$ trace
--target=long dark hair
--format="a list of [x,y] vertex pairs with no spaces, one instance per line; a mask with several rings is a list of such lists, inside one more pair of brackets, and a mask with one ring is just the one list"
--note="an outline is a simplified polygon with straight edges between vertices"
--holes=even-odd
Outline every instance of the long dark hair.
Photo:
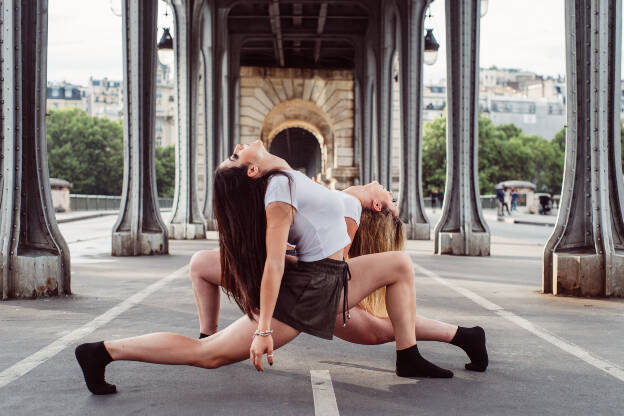
[[271,171],[258,178],[252,179],[247,174],[247,166],[216,169],[214,177],[214,188],[213,208],[218,227],[221,271],[221,285],[226,294],[236,302],[243,312],[253,319],[253,314],[258,312],[260,307],[260,286],[266,258],[266,215],[264,203],[265,194],[270,178],[279,174],[287,177],[292,191],[292,178],[284,172],[277,170]]

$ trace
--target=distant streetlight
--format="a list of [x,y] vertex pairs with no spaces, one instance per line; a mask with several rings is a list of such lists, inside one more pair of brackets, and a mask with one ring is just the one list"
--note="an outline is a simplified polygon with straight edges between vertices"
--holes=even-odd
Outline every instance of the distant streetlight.
[[435,38],[433,34],[433,29],[426,29],[427,32],[425,36],[424,43],[424,63],[428,65],[433,65],[437,60],[439,45]]
[[110,7],[111,11],[114,15],[119,17],[122,16],[122,0],[110,0]]
[[482,17],[486,15],[488,10],[488,5],[489,1],[487,0],[481,0],[480,9],[481,9],[480,13],[480,17]]
[[174,59],[173,39],[170,33],[169,28],[164,28],[162,36],[157,45],[158,53],[158,58],[160,62],[164,65],[171,67],[173,63]]

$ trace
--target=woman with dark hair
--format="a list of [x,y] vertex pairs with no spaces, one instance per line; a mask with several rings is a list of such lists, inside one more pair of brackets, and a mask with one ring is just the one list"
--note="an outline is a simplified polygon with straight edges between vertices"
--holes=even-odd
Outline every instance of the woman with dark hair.
[[[237,147],[232,156],[222,163],[215,174],[214,205],[219,231],[220,260],[223,287],[247,315],[213,336],[199,340],[172,333],[158,333],[111,341],[83,344],[76,348],[76,356],[90,391],[95,394],[109,394],[116,392],[116,386],[106,383],[104,376],[105,366],[113,360],[127,360],[214,368],[249,358],[258,371],[263,371],[262,356],[266,353],[269,364],[273,364],[273,350],[293,340],[301,331],[331,340],[337,312],[342,312],[344,325],[349,308],[380,287],[386,286],[386,307],[393,326],[397,352],[396,374],[405,377],[452,377],[453,373],[428,362],[418,352],[415,333],[415,294],[411,259],[403,252],[389,252],[363,256],[343,261],[342,250],[349,242],[340,199],[299,172],[293,171],[284,160],[268,153],[259,141],[249,145]],[[288,240],[296,244],[298,262],[285,264],[284,248]]]
[[[379,201],[390,204],[383,196],[388,193],[375,182],[368,185],[351,187],[342,192],[338,192],[342,197],[345,209],[344,217],[352,243],[346,246],[343,254],[346,259],[368,254],[403,250],[405,243],[404,225],[390,208],[383,208]],[[200,339],[216,333],[219,312],[221,276],[219,250],[201,250],[191,257],[189,273],[192,281],[200,325]],[[359,344],[376,345],[394,341],[392,324],[388,316],[385,304],[385,287],[382,287],[364,299],[350,311],[351,318],[346,326],[341,325],[341,317],[337,315],[334,335],[347,341]],[[464,349],[472,361],[465,366],[468,370],[483,371],[487,368],[488,362],[484,331],[481,327],[468,328],[460,327],[417,315],[415,333],[419,341],[436,341],[450,343]],[[286,256],[289,261],[296,261],[296,257]]]

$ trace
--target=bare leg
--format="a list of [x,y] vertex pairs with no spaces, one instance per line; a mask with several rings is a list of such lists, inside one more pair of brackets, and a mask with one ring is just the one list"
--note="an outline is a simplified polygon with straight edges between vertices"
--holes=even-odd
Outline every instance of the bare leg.
[[[105,346],[113,360],[126,360],[147,362],[161,364],[188,365],[206,368],[215,368],[249,358],[249,352],[253,334],[257,327],[257,322],[243,316],[223,330],[210,337],[200,340],[173,333],[156,333],[118,340],[104,342]],[[297,336],[299,332],[291,327],[273,318],[272,323],[274,347],[276,349],[286,344]]]
[[218,250],[202,250],[193,255],[190,262],[190,275],[192,282],[198,314],[200,326],[200,333],[211,335],[217,332],[220,303],[220,259]]
[[426,377],[445,378],[452,377],[453,373],[437,366],[421,356],[416,345],[416,338],[415,331],[416,319],[415,290],[413,280],[413,265],[408,255],[402,252],[385,252],[353,258],[347,261],[351,272],[351,279],[348,284],[348,303],[354,305],[358,303],[366,296],[382,286],[386,286],[386,307],[393,329],[397,351],[396,370],[397,375],[404,377]]
[[[377,317],[356,306],[350,309],[351,318],[346,326],[342,326],[342,315],[338,315],[337,317],[334,335],[346,341],[366,345],[376,345],[394,341],[394,337],[392,324],[389,318],[383,318]],[[417,341],[437,341],[449,343],[453,338],[459,327],[417,315],[416,314],[415,325],[415,333]]]

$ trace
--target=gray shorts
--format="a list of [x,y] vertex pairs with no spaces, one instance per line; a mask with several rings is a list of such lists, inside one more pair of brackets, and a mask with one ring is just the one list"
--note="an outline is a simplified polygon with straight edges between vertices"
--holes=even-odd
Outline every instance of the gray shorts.
[[[273,316],[276,319],[302,332],[325,339],[332,339],[341,296],[343,292],[343,315],[348,311],[347,297],[348,293],[348,282],[350,275],[347,263],[340,260],[324,259],[313,262],[286,263],[285,269]],[[342,319],[346,321],[346,316]]]

